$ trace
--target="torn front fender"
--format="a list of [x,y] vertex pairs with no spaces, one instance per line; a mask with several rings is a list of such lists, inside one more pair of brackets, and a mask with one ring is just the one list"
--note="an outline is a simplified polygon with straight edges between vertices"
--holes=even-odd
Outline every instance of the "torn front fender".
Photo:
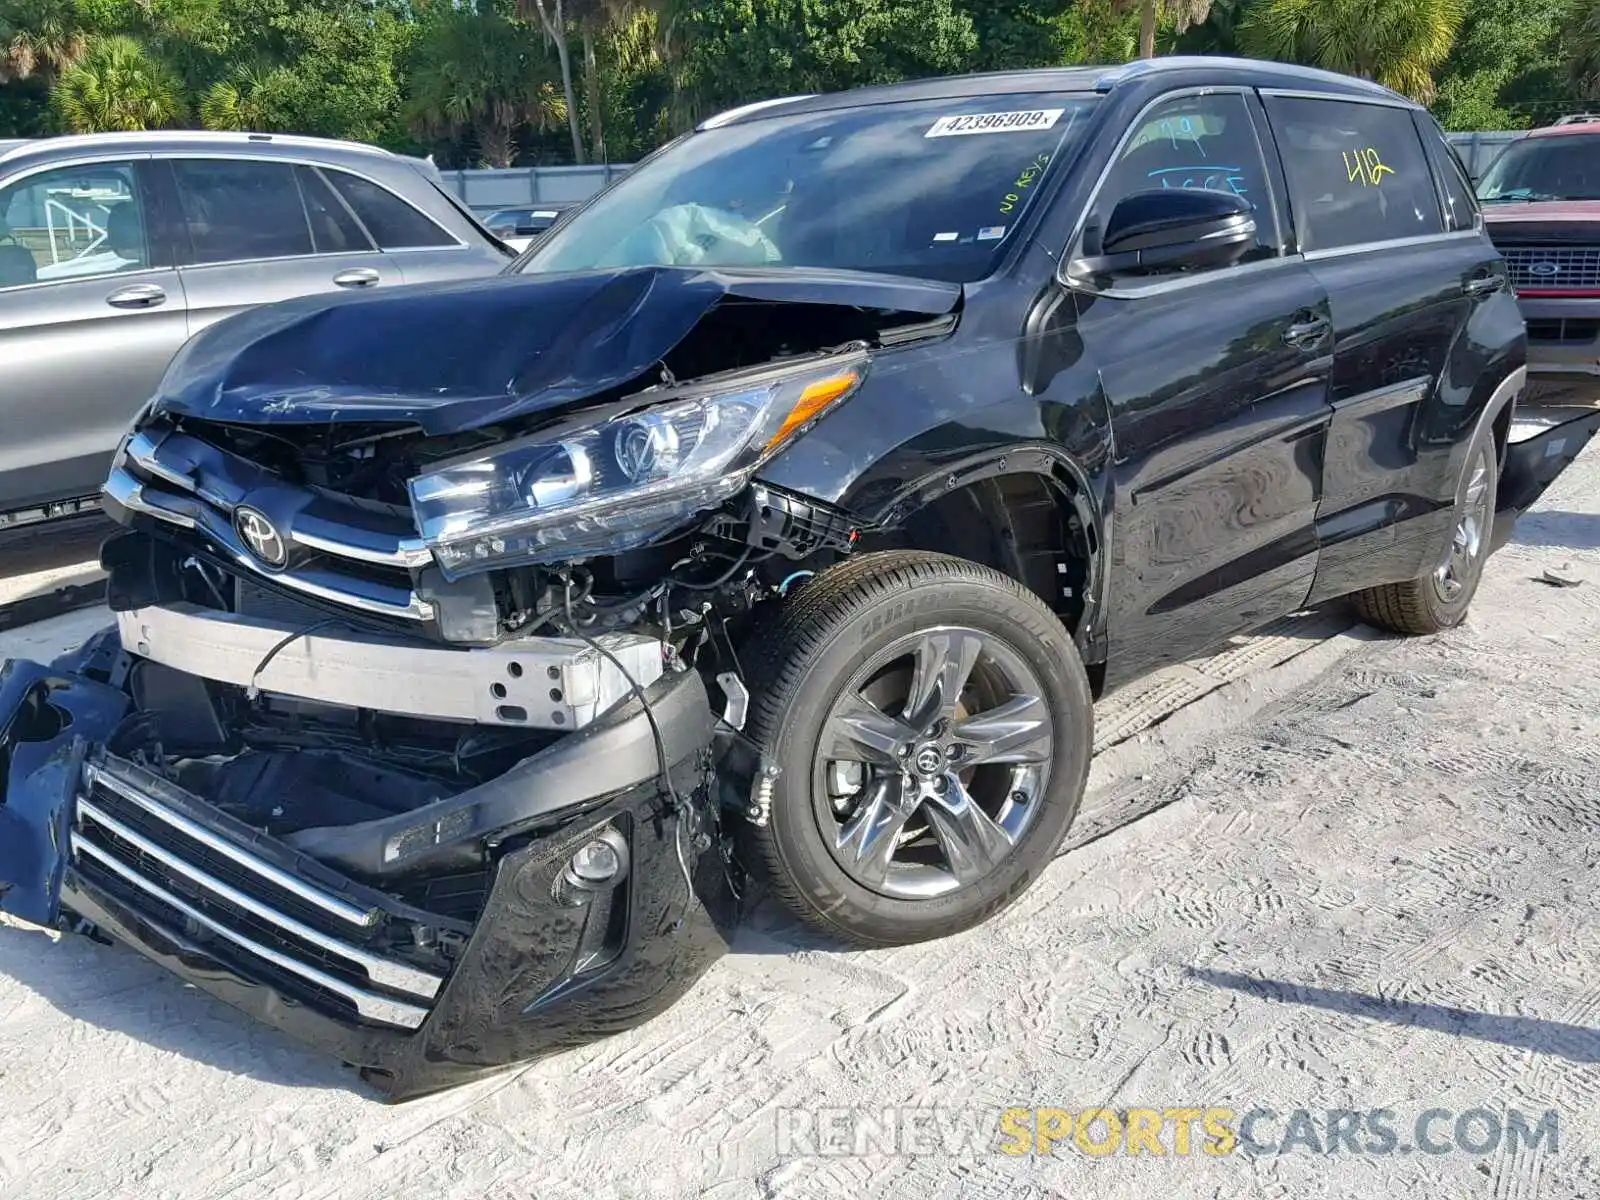
[[1516,520],[1542,497],[1546,490],[1588,445],[1600,430],[1600,408],[1527,408],[1519,404],[1497,493],[1497,510],[1491,548],[1498,550],[1510,540]]
[[122,692],[93,680],[28,661],[12,659],[0,667],[0,910],[41,925],[53,924],[57,917],[73,806],[79,789],[83,759],[92,743],[108,740],[126,714],[129,700]]

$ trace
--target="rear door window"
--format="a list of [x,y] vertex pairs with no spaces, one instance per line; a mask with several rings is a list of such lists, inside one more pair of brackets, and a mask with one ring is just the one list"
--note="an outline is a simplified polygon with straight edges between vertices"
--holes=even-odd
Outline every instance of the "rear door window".
[[1267,96],[1266,105],[1285,170],[1300,249],[1306,251],[1335,249],[1443,233],[1444,219],[1426,154],[1409,109],[1337,99]]
[[343,171],[327,170],[325,175],[349,205],[381,249],[393,250],[457,246],[457,240],[430,218],[378,184]]
[[172,161],[180,202],[193,250],[192,263],[203,264],[267,260],[304,256],[314,253],[314,244],[294,166],[288,164],[227,160],[178,160]]

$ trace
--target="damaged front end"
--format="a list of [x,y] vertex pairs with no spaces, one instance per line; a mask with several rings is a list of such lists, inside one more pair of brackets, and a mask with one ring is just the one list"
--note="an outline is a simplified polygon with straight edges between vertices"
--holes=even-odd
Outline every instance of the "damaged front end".
[[[394,395],[388,360],[360,352],[366,332],[393,347],[396,327],[437,330],[450,305],[482,293],[423,289],[363,306],[318,301],[245,315],[193,341],[118,452],[103,501],[123,529],[101,551],[115,627],[53,665],[12,662],[0,683],[0,908],[30,921],[94,926],[235,1006],[355,1065],[390,1098],[407,1098],[640,1023],[674,1002],[724,948],[740,885],[721,809],[745,804],[759,766],[739,744],[744,695],[734,649],[756,604],[848,552],[856,534],[842,514],[758,483],[759,464],[859,385],[876,345],[946,332],[960,289],[888,286],[868,279],[734,280],[643,271],[600,282],[511,283],[486,310],[561,314],[523,346],[514,377],[538,380],[537,398],[487,397],[477,383]],[[272,378],[271,362],[310,364],[329,385],[312,394]],[[569,311],[550,304],[551,289],[589,288]]]
[[[703,687],[693,672],[662,679],[633,698],[569,735],[502,737],[464,727],[310,703],[205,679],[124,650],[111,629],[80,651],[49,666],[12,661],[0,676],[0,784],[0,877],[8,882],[0,907],[37,924],[88,922],[210,993],[350,1063],[392,1100],[424,1094],[501,1066],[638,1024],[673,1003],[723,950],[733,902],[710,792],[711,721]],[[165,618],[161,637],[184,636],[184,622],[218,619],[180,605],[120,614],[124,638]],[[526,669],[584,673],[548,650]]]

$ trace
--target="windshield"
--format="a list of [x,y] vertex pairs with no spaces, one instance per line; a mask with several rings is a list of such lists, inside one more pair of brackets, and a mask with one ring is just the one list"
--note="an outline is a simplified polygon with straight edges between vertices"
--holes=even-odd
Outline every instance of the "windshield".
[[1479,199],[1485,203],[1557,200],[1600,200],[1600,131],[1593,134],[1572,134],[1520,140],[1509,147],[1484,175],[1479,188]]
[[1051,163],[1063,158],[1081,136],[1095,99],[1084,95],[1033,94],[898,103],[771,118],[697,132],[631,172],[556,232],[522,265],[525,272],[557,272],[637,266],[781,266],[848,269],[968,283],[989,274],[1002,247],[1036,195]]

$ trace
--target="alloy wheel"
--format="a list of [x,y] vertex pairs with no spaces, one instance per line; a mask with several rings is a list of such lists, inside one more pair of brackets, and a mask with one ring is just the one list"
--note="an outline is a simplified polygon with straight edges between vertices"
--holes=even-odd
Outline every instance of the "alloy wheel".
[[1457,514],[1457,524],[1445,556],[1433,573],[1434,587],[1439,598],[1446,603],[1452,603],[1470,583],[1473,571],[1484,549],[1491,515],[1488,510],[1492,463],[1489,450],[1485,449],[1474,458],[1461,506]]
[[943,626],[902,637],[869,660],[843,688],[824,720],[812,787],[817,820],[837,863],[856,883],[884,896],[910,900],[938,897],[983,879],[1005,859],[1035,818],[1048,780],[1056,731],[1041,682],[1020,655],[995,636],[967,627]]

